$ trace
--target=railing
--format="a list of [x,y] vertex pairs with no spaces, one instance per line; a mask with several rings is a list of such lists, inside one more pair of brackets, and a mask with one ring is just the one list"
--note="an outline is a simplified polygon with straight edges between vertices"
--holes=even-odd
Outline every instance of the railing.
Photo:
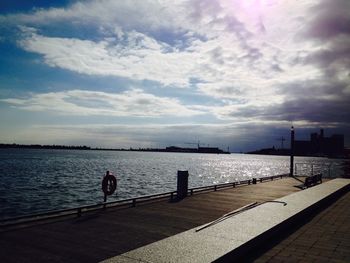
[[[295,174],[293,175],[298,176],[312,176],[316,173],[318,173],[323,172],[325,177],[331,178],[331,173],[332,163],[328,164],[310,163],[305,163],[307,162],[303,163],[295,163],[294,167]],[[305,171],[309,173],[310,174],[306,174]],[[299,166],[299,170],[298,168]]]
[[259,179],[253,178],[253,179],[235,182],[226,183],[213,185],[209,186],[200,187],[190,188],[188,191],[189,194],[192,195],[197,192],[209,191],[214,190],[212,191],[217,191],[218,189],[227,188],[231,187],[234,188],[237,186],[243,185],[247,185],[254,184],[259,181],[261,183],[265,181],[270,181],[276,179],[286,177],[290,175],[288,174],[281,174],[283,175],[279,175],[267,177],[257,178]]
[[[74,216],[81,217],[82,213],[92,212],[98,210],[105,209],[108,207],[118,207],[129,206],[134,207],[138,204],[146,202],[154,201],[167,198],[170,198],[171,201],[176,200],[176,191],[172,191],[170,192],[160,193],[149,195],[142,196],[126,199],[99,203],[90,205],[80,206],[78,207],[52,211],[9,218],[1,219],[0,222],[0,227],[14,225],[39,221],[51,219],[56,218]],[[196,187],[188,189],[188,194],[193,195],[194,193],[198,193],[206,191],[216,191],[220,189],[227,188],[234,188],[240,186],[254,184],[258,182],[272,181],[272,180],[289,176],[289,173],[280,175],[240,181],[213,185],[209,186]]]
[[31,221],[44,220],[53,218],[73,215],[77,215],[79,217],[85,212],[89,212],[100,209],[104,209],[108,207],[118,206],[122,207],[127,205],[136,206],[136,202],[140,203],[144,202],[148,200],[155,200],[168,197],[170,196],[172,199],[175,193],[176,195],[176,191],[171,191],[173,192],[168,192],[149,195],[115,201],[103,202],[95,204],[88,205],[71,208],[64,209],[34,214],[20,216],[16,217],[1,219],[0,222],[0,226],[7,222],[14,221],[21,221],[27,222]]

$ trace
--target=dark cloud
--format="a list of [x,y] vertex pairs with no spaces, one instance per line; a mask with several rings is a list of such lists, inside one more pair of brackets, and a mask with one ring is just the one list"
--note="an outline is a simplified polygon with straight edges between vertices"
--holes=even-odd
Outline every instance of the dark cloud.
[[242,42],[242,48],[244,48],[247,52],[247,54],[241,57],[240,60],[247,60],[249,64],[250,63],[254,63],[254,62],[259,60],[263,57],[263,53],[260,50],[260,49],[249,46],[246,42]]
[[287,101],[293,100],[301,100],[306,98],[309,99],[313,99],[328,96],[328,97],[332,96],[334,100],[335,99],[340,99],[345,100],[349,95],[347,89],[349,87],[349,83],[345,81],[339,81],[336,77],[330,78],[327,76],[323,76],[318,79],[314,79],[307,81],[297,81],[279,86],[279,95],[285,95]]
[[308,121],[306,122],[328,125],[336,124],[340,127],[349,127],[350,119],[350,18],[350,1],[346,0],[339,0],[329,1],[323,0],[309,10],[309,20],[299,35],[300,41],[313,42],[318,48],[306,52],[301,52],[294,62],[297,65],[308,65],[317,68],[319,72],[318,76],[314,76],[309,80],[297,81],[280,86],[279,89],[280,95],[285,96],[285,101],[277,105],[272,105],[263,109],[255,108],[242,108],[240,113],[244,116],[251,117],[258,116],[262,119],[297,121]]
[[[317,65],[319,67],[326,69],[330,67],[331,66],[346,66],[346,67],[350,66],[350,38],[349,40],[344,42],[349,45],[344,45],[343,41],[340,42],[342,43],[335,43],[330,47],[322,49],[310,54],[306,59],[305,62],[308,63]],[[350,24],[349,22],[349,26],[350,28]]]
[[265,110],[266,114],[265,118],[266,117],[274,117],[281,120],[298,121],[306,120],[305,121],[317,123],[327,125],[335,124],[348,125],[350,122],[350,117],[348,108],[348,104],[350,97],[349,95],[345,98],[334,100],[323,99],[313,98],[301,98],[293,100],[287,101],[280,106]]
[[314,65],[323,70],[326,77],[333,77],[337,72],[346,70],[349,71],[350,65],[350,1],[346,0],[325,1],[327,0],[321,2],[310,10],[309,10],[313,17],[314,17],[301,33],[302,40],[320,42],[322,48],[308,54],[304,60],[303,63]]
[[346,0],[337,0],[333,1],[323,1],[311,10],[314,15],[314,18],[306,29],[302,34],[303,38],[307,40],[319,41],[323,44],[323,48],[309,54],[304,61],[305,63],[314,65],[323,70],[326,77],[334,77],[334,75],[340,71],[347,70],[349,73],[350,63],[350,1]]
[[249,119],[256,119],[264,121],[305,121],[309,123],[315,123],[327,126],[331,125],[350,126],[350,94],[347,90],[348,84],[343,82],[330,81],[327,83],[323,83],[319,82],[315,83],[310,82],[298,83],[293,83],[285,86],[279,91],[285,95],[285,102],[278,104],[272,104],[268,106],[261,107],[249,105],[250,106],[242,106],[231,112],[226,113],[227,116],[232,117],[237,117]]
[[350,34],[350,1],[346,0],[324,0],[310,10],[312,15],[316,14],[315,18],[312,21],[306,31],[306,36],[319,39],[323,41],[328,41],[343,34],[348,35]]
[[280,73],[285,71],[280,67],[278,63],[273,63],[273,65],[272,63],[270,67],[271,71],[273,71],[279,73]]

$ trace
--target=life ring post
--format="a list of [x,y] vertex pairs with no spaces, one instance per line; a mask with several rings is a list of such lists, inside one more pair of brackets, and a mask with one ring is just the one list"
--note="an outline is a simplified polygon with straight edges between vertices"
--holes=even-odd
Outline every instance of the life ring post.
[[107,196],[108,195],[104,194],[104,201],[103,208],[105,209],[106,208]]
[[102,182],[102,190],[104,194],[104,208],[106,207],[107,197],[108,195],[112,195],[115,191],[117,186],[117,182],[116,178],[110,171],[106,171],[106,175],[103,177]]

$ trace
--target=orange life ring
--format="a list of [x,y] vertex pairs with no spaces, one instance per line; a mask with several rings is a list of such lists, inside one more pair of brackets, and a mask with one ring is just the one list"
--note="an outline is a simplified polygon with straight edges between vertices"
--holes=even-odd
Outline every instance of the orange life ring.
[[102,189],[105,195],[109,195],[113,194],[116,189],[117,185],[117,181],[114,175],[110,174],[109,174],[105,176],[102,181]]

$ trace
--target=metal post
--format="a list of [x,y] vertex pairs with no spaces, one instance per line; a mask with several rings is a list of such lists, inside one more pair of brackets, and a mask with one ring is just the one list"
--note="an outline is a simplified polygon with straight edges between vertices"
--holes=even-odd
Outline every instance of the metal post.
[[178,171],[177,178],[177,199],[180,200],[186,197],[187,196],[188,188],[188,178],[189,174],[188,171]]
[[104,194],[104,200],[103,209],[105,209],[106,208],[107,196],[108,195]]
[[291,140],[290,145],[291,143],[290,159],[290,176],[293,176],[294,174],[294,170],[293,172],[294,166],[294,128],[292,125],[291,130]]

